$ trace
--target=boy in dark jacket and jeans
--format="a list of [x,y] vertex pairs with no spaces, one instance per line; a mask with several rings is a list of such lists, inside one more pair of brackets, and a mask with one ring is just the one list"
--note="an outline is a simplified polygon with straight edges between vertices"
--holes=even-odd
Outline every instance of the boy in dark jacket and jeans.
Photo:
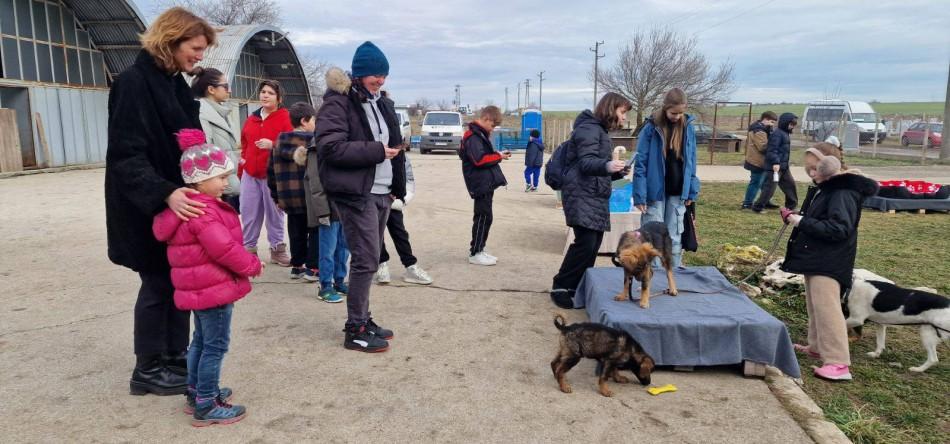
[[758,200],[752,206],[753,211],[761,213],[775,192],[776,184],[781,189],[785,196],[785,208],[794,209],[797,205],[797,193],[795,181],[790,171],[789,164],[791,145],[791,135],[798,122],[797,117],[792,113],[783,113],[778,119],[778,130],[772,132],[768,139],[768,146],[766,152],[766,171],[771,170],[772,176],[766,178]]
[[288,108],[294,131],[281,133],[270,157],[267,174],[268,184],[272,198],[287,215],[287,223],[291,254],[291,279],[304,279],[311,282],[318,281],[318,262],[319,240],[316,228],[308,228],[304,181],[305,167],[295,162],[295,156],[305,158],[307,149],[311,142],[315,125],[315,116],[316,112],[312,106],[304,102],[296,102]]
[[525,168],[524,175],[526,183],[525,192],[533,192],[537,191],[541,169],[543,161],[544,146],[540,139],[540,132],[537,130],[531,130],[529,141],[526,147],[525,160]]
[[[768,144],[768,139],[778,118],[774,112],[767,111],[761,114],[760,119],[750,125],[745,143],[745,157],[744,168],[750,172],[750,180],[742,204],[742,209],[750,209],[757,195],[768,175],[765,166],[765,156]],[[766,204],[765,208],[769,208],[770,204]]]
[[494,190],[501,186],[506,186],[507,182],[498,163],[511,157],[510,152],[495,152],[490,141],[490,135],[494,128],[502,123],[501,110],[495,106],[487,106],[481,110],[479,118],[469,124],[469,128],[463,136],[459,152],[462,163],[464,180],[469,193],[474,200],[474,215],[469,260],[469,264],[490,266],[497,264],[497,258],[488,254],[484,250],[492,222],[492,202]]

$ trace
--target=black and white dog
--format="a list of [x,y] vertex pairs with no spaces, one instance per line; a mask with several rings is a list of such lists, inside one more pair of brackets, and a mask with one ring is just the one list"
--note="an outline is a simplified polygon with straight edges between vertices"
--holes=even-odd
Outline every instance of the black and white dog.
[[941,342],[950,339],[950,298],[921,290],[901,288],[892,283],[875,280],[867,280],[855,277],[851,291],[842,297],[842,306],[848,328],[858,328],[868,320],[880,325],[876,333],[876,349],[867,355],[876,359],[885,348],[886,326],[891,325],[919,325],[922,343],[928,355],[927,359],[921,366],[908,368],[914,372],[923,372],[938,362],[937,347]]

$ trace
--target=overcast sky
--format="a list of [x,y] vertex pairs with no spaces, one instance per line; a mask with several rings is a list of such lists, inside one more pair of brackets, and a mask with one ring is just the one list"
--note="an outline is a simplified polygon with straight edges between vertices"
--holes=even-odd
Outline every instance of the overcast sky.
[[[510,90],[508,106],[514,108],[518,83],[530,77],[532,102],[537,102],[538,72],[544,70],[543,107],[552,110],[577,110],[591,106],[593,87],[587,76],[593,66],[593,43],[604,40],[602,66],[612,66],[619,49],[636,30],[667,25],[685,37],[697,36],[699,47],[713,66],[727,60],[735,62],[736,91],[730,99],[757,102],[800,102],[828,97],[839,91],[842,98],[869,101],[944,101],[950,63],[950,3],[945,0],[892,0],[703,1],[699,0],[547,1],[492,0],[351,1],[277,0],[282,10],[282,24],[299,53],[310,53],[348,70],[356,46],[369,39],[387,54],[391,67],[387,86],[398,103],[409,103],[420,97],[451,102],[455,84],[461,84],[462,103],[480,107],[488,101],[505,106],[505,86]],[[148,18],[154,17],[154,0],[133,0]]]

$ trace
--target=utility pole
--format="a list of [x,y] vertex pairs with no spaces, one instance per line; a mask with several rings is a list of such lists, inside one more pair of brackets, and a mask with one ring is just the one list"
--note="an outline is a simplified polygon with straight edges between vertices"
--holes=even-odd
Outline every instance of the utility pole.
[[948,83],[945,104],[943,125],[944,125],[942,136],[943,135],[939,158],[941,160],[946,160],[950,159],[950,141],[948,141],[947,132],[947,125],[950,124],[950,70],[948,70]]
[[530,105],[530,96],[529,92],[530,86],[530,78],[526,78],[528,79],[525,79],[525,106],[527,109]]
[[456,83],[455,88],[455,99],[454,99],[456,107],[456,111],[458,111],[461,106],[460,85]]
[[517,110],[520,117],[521,111],[521,101],[520,103],[521,97],[521,83],[519,80],[518,85],[517,102],[518,100]]
[[545,70],[538,73],[539,81],[539,111],[543,111],[542,101],[543,83]]
[[507,114],[509,110],[508,107],[509,100],[508,93],[508,87],[505,87],[505,113]]
[[594,60],[594,97],[592,109],[596,108],[597,100],[598,73],[598,63],[599,59],[605,57],[605,55],[599,53],[599,47],[604,44],[604,41],[595,42],[595,47],[589,50],[595,53]]

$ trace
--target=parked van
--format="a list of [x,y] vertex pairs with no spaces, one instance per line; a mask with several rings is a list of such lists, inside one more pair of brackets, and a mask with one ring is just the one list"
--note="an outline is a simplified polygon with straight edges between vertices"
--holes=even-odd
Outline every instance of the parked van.
[[[412,133],[411,128],[410,116],[409,114],[408,107],[402,106],[396,106],[395,109],[399,123],[400,127],[400,131],[402,139],[405,143],[410,143]],[[407,151],[409,150],[407,147]]]
[[819,100],[808,103],[803,116],[800,121],[800,126],[804,134],[814,137],[818,134],[825,132],[831,127],[835,127],[841,121],[854,124],[860,129],[859,142],[872,142],[875,136],[875,126],[877,126],[877,137],[878,143],[886,139],[887,131],[883,122],[870,104],[858,101],[830,100]]
[[432,111],[426,113],[423,120],[421,131],[420,153],[426,154],[434,150],[459,150],[464,131],[462,115],[458,112],[438,111]]

